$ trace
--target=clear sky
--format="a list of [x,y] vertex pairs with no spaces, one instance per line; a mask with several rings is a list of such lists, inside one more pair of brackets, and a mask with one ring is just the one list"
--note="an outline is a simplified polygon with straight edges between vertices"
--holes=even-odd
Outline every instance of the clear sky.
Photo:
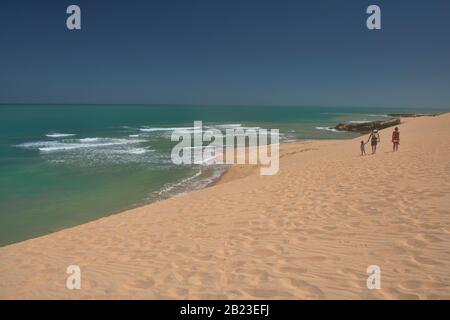
[[[0,103],[143,103],[234,104],[424,107],[450,107],[450,0],[392,0],[386,1],[344,0],[81,0],[0,0]],[[66,27],[66,7],[71,4],[80,5],[82,13],[82,30],[70,32]],[[380,5],[382,13],[382,30],[371,31],[366,28],[366,7],[371,4]]]

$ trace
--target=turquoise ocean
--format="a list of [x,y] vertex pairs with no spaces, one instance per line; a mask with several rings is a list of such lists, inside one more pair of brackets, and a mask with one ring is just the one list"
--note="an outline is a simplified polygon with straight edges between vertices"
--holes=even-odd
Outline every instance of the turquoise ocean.
[[227,168],[222,165],[174,165],[170,159],[170,151],[177,142],[171,142],[171,133],[176,128],[192,128],[194,120],[201,120],[206,128],[255,128],[280,129],[280,143],[312,139],[350,139],[358,134],[335,131],[331,128],[340,122],[374,120],[383,118],[389,113],[441,113],[446,110],[331,107],[257,106],[131,105],[0,105],[0,246],[32,238],[86,222],[131,208],[202,188],[215,181]]

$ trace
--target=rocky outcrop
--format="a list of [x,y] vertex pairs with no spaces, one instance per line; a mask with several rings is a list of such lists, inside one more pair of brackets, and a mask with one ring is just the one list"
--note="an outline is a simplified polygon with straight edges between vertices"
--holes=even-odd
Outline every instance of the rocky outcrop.
[[371,132],[375,128],[379,130],[382,129],[398,125],[400,124],[400,118],[389,118],[391,119],[373,121],[353,123],[341,123],[336,126],[335,129],[340,131],[344,131],[357,132],[362,134],[366,134]]

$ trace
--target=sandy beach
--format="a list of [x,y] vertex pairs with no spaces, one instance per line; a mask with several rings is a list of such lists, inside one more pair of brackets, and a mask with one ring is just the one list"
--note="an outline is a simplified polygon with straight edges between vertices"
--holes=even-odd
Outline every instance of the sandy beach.
[[[391,128],[380,131],[381,141],[376,155],[359,156],[359,141],[368,137],[345,140],[300,142],[282,145],[280,149],[280,172],[273,176],[261,176],[255,167],[238,166],[229,170],[218,183],[211,187],[114,215],[45,236],[0,248],[0,299],[450,299],[450,113],[439,116],[402,119],[400,151],[392,153]],[[70,265],[80,265],[82,289],[69,291],[66,287],[66,268]],[[369,290],[366,285],[368,265],[378,265],[381,270],[381,290]]]

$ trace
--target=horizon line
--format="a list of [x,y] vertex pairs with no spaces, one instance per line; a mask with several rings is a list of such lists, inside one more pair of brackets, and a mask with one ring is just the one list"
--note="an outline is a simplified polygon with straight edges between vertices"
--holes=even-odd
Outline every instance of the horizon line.
[[41,106],[45,105],[50,106],[195,106],[204,107],[208,106],[213,107],[302,107],[323,108],[327,107],[334,108],[365,108],[406,109],[430,109],[445,110],[450,109],[450,106],[434,107],[408,106],[377,106],[355,105],[321,105],[289,104],[228,104],[206,103],[0,103],[0,106],[23,106],[28,105],[37,106]]

